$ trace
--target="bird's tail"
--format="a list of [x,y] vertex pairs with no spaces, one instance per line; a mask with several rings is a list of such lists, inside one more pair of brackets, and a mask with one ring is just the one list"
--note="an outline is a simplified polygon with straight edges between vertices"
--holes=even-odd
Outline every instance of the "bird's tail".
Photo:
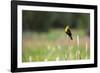
[[70,36],[70,39],[73,40],[72,36]]

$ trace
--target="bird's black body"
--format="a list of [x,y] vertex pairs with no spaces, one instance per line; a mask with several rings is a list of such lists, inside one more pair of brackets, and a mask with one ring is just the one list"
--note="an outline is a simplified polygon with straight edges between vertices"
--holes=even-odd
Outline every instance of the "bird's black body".
[[73,40],[71,31],[68,26],[67,28],[66,26],[65,33],[71,38],[69,39]]
[[70,38],[72,40],[73,40],[71,31],[68,29],[66,33]]

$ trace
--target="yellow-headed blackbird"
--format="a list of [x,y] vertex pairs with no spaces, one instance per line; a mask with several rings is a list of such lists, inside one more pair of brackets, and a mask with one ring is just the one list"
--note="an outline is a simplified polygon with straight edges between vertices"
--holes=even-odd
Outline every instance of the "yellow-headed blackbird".
[[71,31],[69,27],[70,26],[66,26],[65,31],[65,33],[69,36],[71,40],[73,40]]

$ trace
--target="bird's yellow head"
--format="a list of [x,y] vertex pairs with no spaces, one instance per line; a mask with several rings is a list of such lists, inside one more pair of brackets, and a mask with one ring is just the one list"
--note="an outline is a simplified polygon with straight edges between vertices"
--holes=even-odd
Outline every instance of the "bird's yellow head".
[[66,33],[69,28],[69,26],[66,26],[65,31]]

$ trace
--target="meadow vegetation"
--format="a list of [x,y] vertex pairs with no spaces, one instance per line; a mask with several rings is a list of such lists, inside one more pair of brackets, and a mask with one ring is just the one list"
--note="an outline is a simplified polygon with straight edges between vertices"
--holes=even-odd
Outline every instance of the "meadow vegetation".
[[[29,57],[31,57],[31,61],[35,62],[42,61],[52,61],[59,60],[63,61],[68,60],[76,60],[89,59],[90,57],[90,39],[88,35],[87,37],[85,30],[80,29],[76,30],[73,29],[72,32],[73,40],[69,40],[71,39],[65,34],[64,29],[51,29],[50,31],[46,32],[39,33],[35,32],[23,32],[22,45],[22,62],[29,62]],[[78,48],[77,41],[77,34],[79,37],[79,46]],[[77,57],[77,53],[79,50],[80,54],[78,55],[80,58]],[[87,47],[86,49],[86,45],[87,43]]]

